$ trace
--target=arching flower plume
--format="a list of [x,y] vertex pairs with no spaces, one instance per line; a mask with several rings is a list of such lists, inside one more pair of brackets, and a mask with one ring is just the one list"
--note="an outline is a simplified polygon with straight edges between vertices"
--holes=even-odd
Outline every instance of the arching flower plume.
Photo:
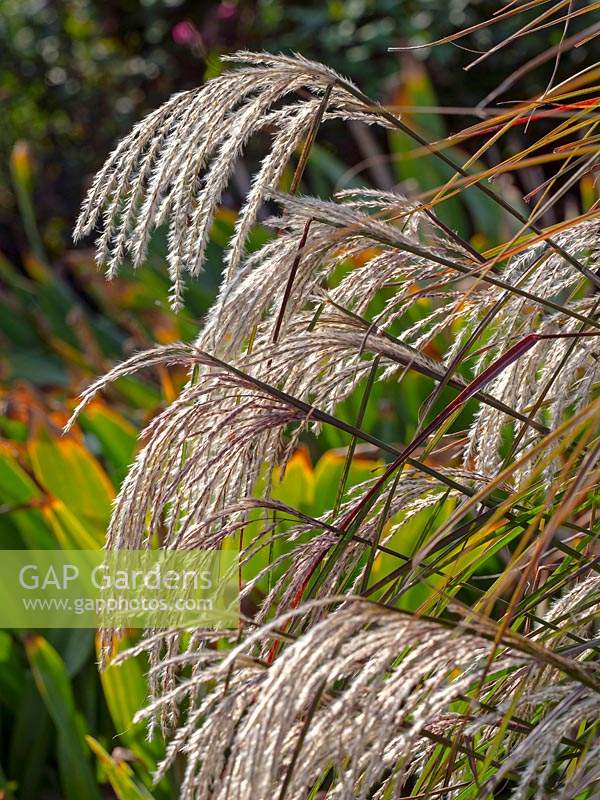
[[[109,382],[142,369],[179,364],[191,375],[179,397],[152,420],[115,503],[106,547],[145,548],[158,538],[166,549],[214,548],[239,543],[241,571],[260,560],[261,566],[241,586],[243,614],[240,631],[151,631],[120,659],[148,653],[151,697],[139,716],[167,735],[167,752],[156,778],[185,757],[181,798],[353,798],[505,796],[515,798],[594,798],[598,779],[598,564],[595,534],[598,447],[593,425],[600,375],[594,335],[600,327],[598,297],[586,276],[600,267],[599,222],[591,214],[551,236],[529,230],[486,255],[440,222],[435,207],[398,191],[351,189],[328,200],[278,191],[284,171],[320,123],[352,120],[388,128],[404,124],[336,72],[301,57],[241,53],[229,59],[240,65],[197,89],[177,95],[139,123],[110,156],[88,192],[76,230],[76,238],[101,227],[96,256],[112,277],[125,259],[143,265],[153,228],[166,225],[173,304],[181,305],[184,277],[201,271],[215,213],[251,137],[260,134],[270,142],[243,204],[226,253],[222,284],[194,343],[157,347],[114,368],[85,391],[72,419]],[[342,477],[334,504],[315,516],[271,496],[275,467],[283,471],[301,440],[329,425],[351,437],[345,468],[358,442],[368,442],[380,454],[368,478],[353,486]],[[434,397],[405,443],[383,441],[339,413],[341,404],[354,398],[363,411],[374,383],[400,384],[409,371],[431,379]],[[270,238],[259,250],[246,254],[246,239],[268,203]],[[466,431],[444,440],[448,425],[462,410],[469,421]],[[450,415],[439,411],[444,392],[460,399]],[[506,568],[499,576],[484,571],[492,553]],[[447,454],[455,443],[462,457]]]

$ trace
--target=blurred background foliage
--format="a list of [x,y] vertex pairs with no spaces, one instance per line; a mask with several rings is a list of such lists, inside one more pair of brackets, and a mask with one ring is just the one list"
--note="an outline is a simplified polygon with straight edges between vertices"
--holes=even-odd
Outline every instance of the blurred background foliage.
[[[60,254],[68,244],[74,216],[85,185],[116,140],[144,114],[165,100],[172,92],[190,88],[220,70],[219,55],[239,48],[296,51],[330,64],[358,82],[365,91],[385,102],[400,100],[406,75],[414,72],[414,61],[422,62],[444,106],[473,107],[503,78],[540,49],[540,36],[546,47],[559,41],[560,26],[519,41],[519,48],[505,48],[466,81],[462,68],[472,57],[458,46],[418,49],[405,56],[387,53],[388,46],[425,44],[490,16],[499,6],[494,0],[343,0],[314,0],[310,2],[227,0],[221,2],[178,0],[3,0],[0,18],[0,99],[3,111],[0,150],[6,154],[17,140],[24,139],[30,144],[37,163],[36,208],[43,224],[43,236],[52,254]],[[20,232],[5,158],[0,165],[0,245],[12,255]],[[501,36],[510,33],[519,22],[509,20],[498,27],[482,30],[469,37],[468,47],[483,52]],[[550,71],[547,64],[519,84],[519,91],[527,94],[541,88]],[[564,70],[580,67],[591,59],[591,46],[575,49],[564,61]]]
[[[192,87],[221,71],[220,55],[241,48],[299,52],[337,68],[382,102],[398,107],[430,140],[439,139],[477,119],[467,111],[525,60],[559,42],[561,30],[552,28],[501,52],[466,80],[463,66],[475,56],[453,45],[389,54],[387,47],[424,44],[488,17],[498,3],[456,0],[317,0],[313,2],[142,0],[3,0],[0,18],[0,153],[0,532],[3,548],[101,547],[112,500],[135,453],[137,433],[150,418],[175,397],[186,375],[164,370],[120,380],[90,406],[69,438],[59,436],[80,388],[125,356],[152,344],[193,338],[217,290],[223,250],[261,147],[250,148],[250,164],[238,170],[213,229],[207,270],[187,291],[186,311],[176,316],[169,310],[164,240],[155,235],[147,265],[138,275],[127,269],[110,284],[96,268],[90,249],[72,247],[70,235],[81,200],[92,176],[116,141],[142,116],[174,92]],[[177,776],[152,789],[149,774],[161,751],[130,721],[146,694],[143,665],[133,660],[98,677],[92,631],[0,632],[0,797],[175,798]],[[318,135],[302,189],[324,195],[341,186],[365,184],[417,193],[442,184],[449,175],[433,160],[411,158],[412,145],[399,134],[332,127]],[[327,429],[293,459],[284,477],[275,478],[275,496],[315,516],[326,507],[341,475],[348,438]],[[419,407],[432,387],[428,380],[410,373],[401,386],[377,384],[363,427],[389,441],[406,441],[416,427]],[[440,208],[442,219],[483,249],[507,237],[506,222],[497,209],[467,193]],[[504,100],[522,99],[544,89],[552,68],[551,60],[529,74]],[[349,485],[364,479],[378,462],[369,448],[358,448],[348,479]],[[501,30],[485,29],[470,37],[468,46],[481,51],[512,30],[509,22]],[[592,45],[574,50],[560,69],[575,71],[593,60]],[[505,176],[501,189],[516,203],[527,188]],[[353,423],[360,403],[360,390],[338,413]],[[403,546],[416,542],[428,520],[415,518]],[[514,129],[502,147],[519,149],[524,130]],[[258,227],[249,246],[257,247],[269,233]],[[428,600],[420,591],[407,600],[416,609]],[[581,200],[577,191],[565,196],[565,209]],[[454,425],[459,431],[471,409],[467,408]],[[580,186],[589,204],[593,187]],[[492,556],[484,567],[491,572],[497,567]],[[428,355],[439,354],[435,340]]]

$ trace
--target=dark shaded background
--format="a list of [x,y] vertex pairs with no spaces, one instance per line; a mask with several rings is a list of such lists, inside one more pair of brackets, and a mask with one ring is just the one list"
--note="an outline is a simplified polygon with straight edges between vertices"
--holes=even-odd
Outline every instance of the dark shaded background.
[[[85,186],[116,141],[138,119],[174,92],[194,86],[219,70],[219,55],[239,48],[302,52],[305,56],[323,61],[353,78],[367,92],[386,102],[392,100],[407,66],[407,56],[387,53],[388,46],[422,44],[484,19],[499,8],[500,3],[459,0],[319,0],[315,2],[249,1],[129,0],[4,0],[0,20],[0,102],[3,110],[0,131],[0,248],[14,258],[24,244],[7,167],[7,157],[16,140],[26,140],[37,163],[35,202],[43,237],[52,255],[69,246],[69,233]],[[473,106],[514,67],[559,38],[559,27],[519,41],[518,46],[505,49],[466,78],[461,68],[474,56],[454,45],[412,51],[409,58],[422,60],[444,106]],[[483,52],[516,26],[513,22],[478,32],[461,44]],[[548,63],[519,85],[519,92],[540,90],[552,69]],[[569,56],[582,64],[591,59],[590,45]],[[450,120],[455,129],[464,120]],[[349,160],[360,157],[351,150]]]

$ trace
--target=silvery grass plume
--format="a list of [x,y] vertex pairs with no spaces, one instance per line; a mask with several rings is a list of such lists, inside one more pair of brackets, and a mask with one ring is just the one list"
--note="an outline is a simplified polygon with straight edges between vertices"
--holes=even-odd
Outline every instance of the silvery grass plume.
[[[373,121],[372,113],[342,87],[343,80],[334,71],[298,56],[293,58],[241,52],[225,59],[248,65],[208,82],[204,87],[177,95],[138,124],[117,147],[95,179],[85,200],[75,231],[75,240],[90,233],[100,218],[103,230],[97,245],[97,259],[112,277],[127,254],[136,267],[143,263],[152,229],[167,222],[169,233],[169,269],[172,279],[173,306],[181,306],[182,272],[197,275],[203,266],[212,220],[235,167],[250,138],[261,129],[271,132],[272,144],[259,169],[242,210],[227,254],[226,275],[231,278],[236,272],[243,257],[246,239],[261,207],[266,193],[278,184],[290,158],[308,132],[324,91],[330,91],[325,118]],[[295,95],[303,89],[313,98],[299,102]]]
[[[548,797],[546,783],[554,765],[574,746],[570,734],[585,718],[597,719],[599,699],[592,672],[588,675],[585,659],[571,660],[537,642],[513,637],[510,649],[502,647],[491,673],[486,666],[495,630],[484,621],[453,625],[422,619],[350,597],[330,598],[308,604],[312,608],[337,604],[337,608],[288,645],[272,666],[253,654],[261,640],[285,628],[287,622],[309,609],[295,609],[258,629],[227,654],[220,655],[202,645],[188,649],[182,660],[201,669],[192,679],[177,684],[137,716],[142,721],[193,693],[200,693],[171,741],[157,775],[163,775],[180,752],[188,757],[181,798],[237,797],[250,799],[283,796],[302,799],[327,786],[328,796],[344,798],[403,796],[420,778],[439,746],[457,743],[451,784],[444,769],[435,782],[429,782],[428,791],[455,797],[472,782],[475,736],[478,740],[477,758],[490,764],[482,788],[490,792],[507,780],[513,784],[512,797]],[[593,743],[575,772],[552,783],[551,797],[573,797],[573,786],[587,786],[597,778],[598,744]],[[592,600],[597,610],[599,582],[594,576],[569,596],[572,616],[582,615],[580,609]],[[516,720],[500,743],[497,734],[507,722],[507,708]],[[561,618],[562,606],[549,612],[548,621]],[[524,721],[537,714],[536,725]],[[158,667],[168,669],[168,659]],[[143,652],[143,644],[131,652]]]
[[[542,239],[492,265],[438,221],[435,213],[397,192],[353,190],[327,200],[279,193],[280,177],[294,153],[320,122],[339,118],[389,126],[395,119],[335,72],[302,58],[242,53],[232,59],[244,65],[192,91],[176,96],[140,123],[112,154],[90,189],[75,234],[85,236],[101,221],[98,259],[112,276],[126,256],[141,265],[154,226],[167,224],[174,305],[181,304],[183,274],[201,270],[212,220],[237,162],[251,136],[262,130],[272,140],[243,206],[227,254],[222,285],[195,342],[155,348],[123,362],[85,391],[73,417],[111,381],[145,367],[184,364],[191,377],[176,401],[154,418],[116,500],[107,539],[108,548],[145,548],[158,536],[165,548],[217,548],[229,541],[241,542],[242,567],[260,556],[265,564],[242,588],[242,598],[255,603],[262,580],[270,587],[235,639],[223,631],[150,631],[131,653],[149,653],[151,698],[140,717],[160,726],[169,742],[160,777],[181,753],[186,759],[182,798],[305,798],[325,791],[328,797],[468,796],[488,796],[497,790],[515,798],[593,797],[597,782],[598,686],[593,616],[598,610],[598,580],[584,554],[593,549],[593,517],[573,526],[569,515],[599,482],[598,451],[590,426],[600,407],[593,397],[600,376],[593,338],[543,339],[495,372],[489,372],[512,344],[531,334],[572,334],[597,328],[597,298],[583,291],[582,272]],[[402,447],[375,438],[336,416],[340,403],[376,381],[399,382],[410,369],[477,401],[480,409],[464,438],[464,466],[431,463],[428,442],[404,457]],[[399,461],[393,477],[375,460],[372,477],[355,487],[341,484],[335,505],[316,518],[269,496],[275,466],[283,470],[303,433],[332,425]],[[589,270],[598,269],[598,221],[576,223],[554,240]],[[265,200],[279,207],[279,215],[267,221],[275,235],[260,250],[247,256],[244,244]],[[469,582],[487,547],[503,552],[507,570],[485,590]],[[407,524],[426,509],[435,525],[413,548],[402,543]],[[431,590],[418,616],[391,609],[419,585]],[[375,560],[384,554],[395,565],[370,604]],[[453,341],[443,359],[431,359],[424,351],[443,332]],[[479,598],[472,612],[455,597],[468,588]],[[518,445],[507,461],[502,443],[510,426]],[[505,617],[497,624],[483,612],[497,604]],[[477,346],[466,372],[454,368]]]

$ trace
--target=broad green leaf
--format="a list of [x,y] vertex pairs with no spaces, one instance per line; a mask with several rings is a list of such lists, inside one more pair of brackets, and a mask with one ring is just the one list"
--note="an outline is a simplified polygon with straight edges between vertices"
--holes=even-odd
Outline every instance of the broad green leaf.
[[154,386],[134,376],[124,376],[114,382],[113,387],[119,391],[127,403],[134,407],[149,410],[155,410],[161,401],[160,394]]
[[4,505],[11,505],[24,504],[33,499],[38,500],[43,498],[43,494],[11,454],[8,447],[0,447],[0,497]]
[[4,549],[20,549],[23,544],[32,549],[53,549],[55,545],[51,530],[46,522],[38,505],[42,505],[46,501],[43,494],[11,454],[4,449],[0,447],[0,504],[14,508],[8,516],[18,531],[22,541],[4,537],[1,544]]
[[25,442],[27,438],[27,427],[23,421],[10,419],[4,416],[0,416],[0,430],[4,436],[5,436],[9,439],[20,442]]
[[153,800],[152,796],[145,787],[138,785],[134,778],[134,773],[125,761],[115,761],[96,739],[88,735],[85,740],[96,757],[119,800]]
[[94,651],[95,633],[94,629],[52,629],[47,631],[47,639],[60,654],[68,673],[71,678],[75,677],[93,657]]
[[102,468],[89,452],[73,436],[61,438],[53,434],[47,428],[39,427],[28,443],[28,450],[35,478],[48,493],[64,503],[72,514],[88,525],[96,532],[104,532],[109,520],[114,492],[112,485]]
[[38,690],[55,725],[58,737],[58,755],[64,792],[70,800],[100,800],[100,794],[90,764],[81,721],[77,714],[69,677],[64,663],[54,648],[41,635],[29,635],[25,640],[25,648]]
[[18,708],[22,699],[25,683],[25,671],[14,640],[8,631],[0,630],[0,702],[13,710]]
[[27,674],[22,695],[10,733],[9,764],[9,776],[17,782],[19,787],[19,800],[38,800],[40,793],[40,784],[43,778],[44,765],[47,761],[51,743],[52,723],[38,692],[31,674]]
[[[329,508],[333,507],[336,499],[339,483],[343,472],[346,454],[343,450],[338,451],[328,451],[320,458],[315,467],[314,473],[315,485],[315,498],[311,512],[313,516],[322,514]],[[355,456],[350,467],[346,488],[353,486],[377,474],[377,470],[383,463],[379,460],[373,460]]]
[[[271,470],[272,489],[271,494],[272,498],[306,513],[311,513],[314,505],[315,487],[314,473],[308,453],[304,448],[299,448],[288,462],[283,476],[279,466]],[[248,514],[248,521],[243,530],[243,544],[246,546],[260,537],[264,547],[242,566],[242,574],[244,581],[252,579],[271,562],[290,548],[282,540],[270,545],[270,533],[265,534],[265,526],[269,524],[271,515],[266,513],[261,509],[255,509]],[[266,593],[270,587],[269,578],[263,577],[257,588]],[[259,494],[264,486],[266,474],[262,474],[257,490]],[[279,522],[279,530],[291,526],[293,522]],[[273,576],[277,575],[279,571],[274,571]]]
[[[454,500],[445,500],[441,506],[437,503],[429,509],[424,510],[416,514],[402,524],[402,513],[397,514],[385,524],[383,539],[392,525],[400,525],[386,544],[389,548],[409,558],[413,555],[422,539],[433,514],[435,514],[435,527],[439,526],[448,518],[454,507]],[[434,574],[428,578],[426,582],[421,582],[402,594],[396,606],[405,610],[415,611],[430,598],[438,598],[438,593],[434,590],[442,585],[445,579],[443,575]],[[398,558],[386,553],[378,553],[374,560],[371,578],[371,584],[377,583],[398,568],[401,564]],[[386,591],[392,584],[391,583],[385,587]]]
[[105,461],[113,473],[118,483],[122,481],[133,459],[137,440],[137,432],[134,426],[103,403],[96,401],[89,405],[80,418],[80,424],[83,429],[92,433],[96,436],[100,443]]
[[87,524],[85,520],[81,522],[64,502],[54,499],[44,510],[44,515],[54,533],[56,540],[63,550],[93,550],[101,548],[105,540],[105,529]]
[[[100,674],[105,699],[115,727],[124,743],[142,762],[148,770],[152,769],[160,755],[161,747],[156,741],[148,742],[146,738],[146,729],[144,723],[133,723],[133,716],[147,704],[148,690],[147,681],[139,658],[130,658],[119,666],[108,665]],[[118,646],[121,651],[129,646],[128,640],[121,639]]]
[[293,507],[303,511],[310,511],[314,503],[315,491],[315,478],[312,466],[307,451],[303,448],[297,450],[289,461],[282,477],[280,468],[274,468],[273,473],[273,482],[272,495],[274,499],[278,499]]

